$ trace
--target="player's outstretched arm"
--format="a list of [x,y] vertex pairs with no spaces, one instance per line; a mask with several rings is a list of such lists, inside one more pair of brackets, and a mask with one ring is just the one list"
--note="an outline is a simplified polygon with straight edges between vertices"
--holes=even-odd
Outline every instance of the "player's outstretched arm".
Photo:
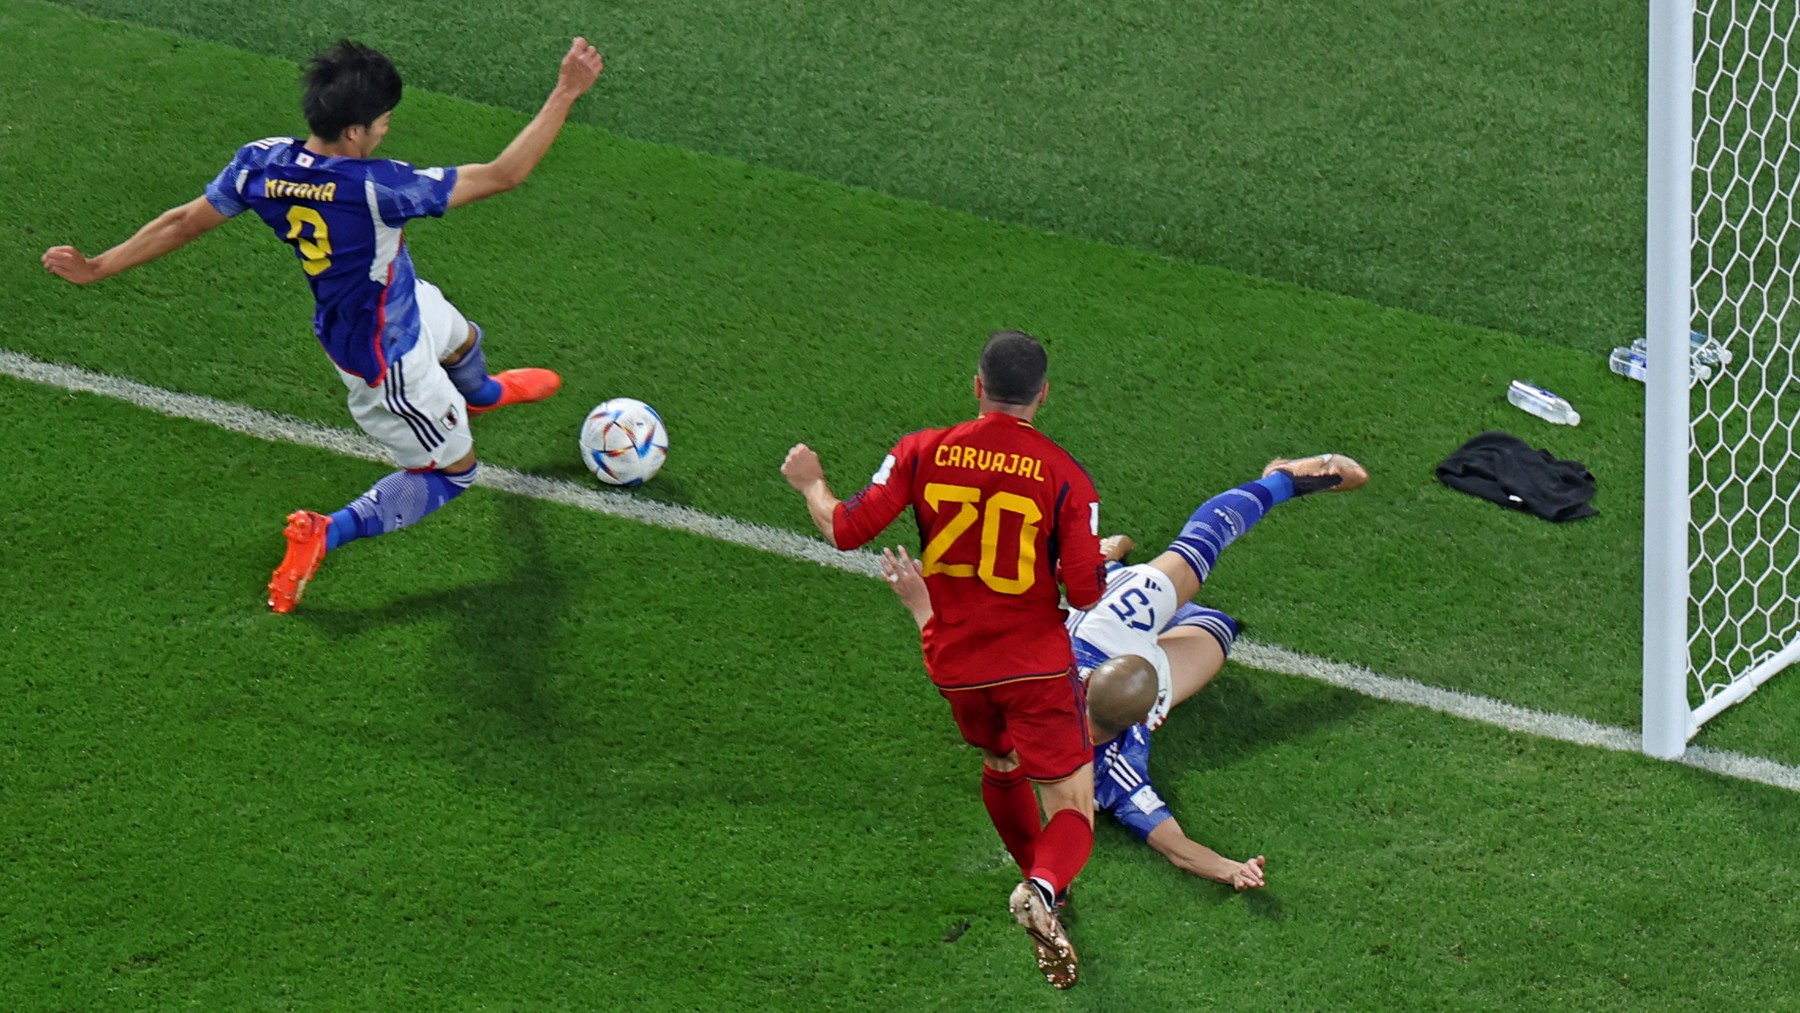
[[497,158],[490,162],[460,166],[449,200],[449,207],[459,207],[514,188],[522,184],[539,163],[559,133],[575,101],[593,86],[603,69],[603,56],[584,38],[576,37],[562,61],[557,82],[538,113]]
[[933,612],[923,574],[923,568],[920,562],[911,558],[904,546],[893,550],[882,549],[881,571],[900,600],[907,608],[922,631]]
[[1237,890],[1264,887],[1263,870],[1267,860],[1261,855],[1244,862],[1235,862],[1188,838],[1173,817],[1158,824],[1149,834],[1147,842],[1177,867],[1192,874],[1230,886]]
[[802,442],[791,448],[781,467],[781,472],[791,486],[801,493],[806,501],[811,518],[826,540],[837,548],[834,519],[839,502],[828,486],[818,454]]
[[71,245],[52,247],[43,254],[41,261],[49,271],[75,284],[86,285],[148,262],[176,250],[227,221],[227,217],[219,212],[202,196],[165,212],[142,227],[131,238],[92,258],[87,257]]

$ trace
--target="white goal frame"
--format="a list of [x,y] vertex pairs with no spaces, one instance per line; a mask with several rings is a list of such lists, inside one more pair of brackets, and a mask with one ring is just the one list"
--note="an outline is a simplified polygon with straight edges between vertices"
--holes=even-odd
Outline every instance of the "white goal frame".
[[[1780,463],[1769,464],[1767,445],[1757,444],[1754,469],[1731,463],[1755,434],[1755,412],[1783,415],[1782,393],[1800,380],[1788,371],[1771,394],[1768,371],[1794,338],[1784,317],[1800,298],[1782,239],[1800,227],[1796,218],[1800,140],[1772,152],[1768,142],[1791,132],[1800,139],[1800,103],[1791,84],[1800,66],[1786,66],[1787,83],[1770,89],[1764,61],[1795,43],[1793,62],[1800,63],[1800,33],[1779,36],[1774,29],[1800,30],[1800,0],[1650,0],[1646,252],[1647,370],[1642,734],[1644,753],[1661,758],[1679,757],[1705,721],[1748,695],[1775,673],[1800,658],[1800,612],[1779,559],[1792,547],[1787,532],[1800,522],[1791,500],[1780,499]],[[1690,330],[1702,330],[1725,341],[1739,365],[1690,392],[1687,374]],[[1771,542],[1765,534],[1777,506],[1786,525]],[[1750,616],[1733,615],[1746,598],[1754,600]],[[1774,38],[1756,38],[1761,18]],[[1759,572],[1761,556],[1776,568]],[[1758,551],[1741,549],[1747,538]]]

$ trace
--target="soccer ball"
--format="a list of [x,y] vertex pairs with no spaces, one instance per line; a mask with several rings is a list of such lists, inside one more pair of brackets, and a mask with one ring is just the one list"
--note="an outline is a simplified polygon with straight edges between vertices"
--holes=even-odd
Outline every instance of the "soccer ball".
[[587,466],[603,483],[620,486],[636,486],[655,476],[665,461],[668,448],[667,430],[659,414],[643,401],[620,397],[600,403],[587,417],[580,432],[579,443],[582,457]]

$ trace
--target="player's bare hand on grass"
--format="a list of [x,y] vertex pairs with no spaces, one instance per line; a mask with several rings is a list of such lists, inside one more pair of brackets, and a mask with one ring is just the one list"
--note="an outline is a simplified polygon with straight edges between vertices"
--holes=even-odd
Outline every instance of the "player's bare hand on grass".
[[58,276],[78,285],[88,284],[98,279],[99,273],[93,261],[71,246],[59,246],[48,249],[40,259],[47,269]]
[[1266,885],[1263,870],[1267,860],[1264,856],[1258,856],[1240,864],[1229,873],[1229,883],[1237,891],[1253,888],[1260,888]]
[[576,37],[561,64],[558,81],[558,88],[570,91],[577,95],[584,93],[594,85],[604,68],[604,57],[585,38]]
[[813,484],[824,480],[823,468],[817,453],[802,442],[791,448],[781,467],[781,472],[791,486],[800,491],[804,492]]

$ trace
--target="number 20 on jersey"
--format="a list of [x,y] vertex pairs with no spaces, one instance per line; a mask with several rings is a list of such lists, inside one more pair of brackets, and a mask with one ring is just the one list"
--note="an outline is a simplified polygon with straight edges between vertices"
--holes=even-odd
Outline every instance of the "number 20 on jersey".
[[[924,486],[923,495],[928,504],[948,519],[924,548],[921,560],[926,577],[938,572],[952,577],[977,577],[996,593],[1017,595],[1026,593],[1036,582],[1037,540],[1043,515],[1035,501],[1015,493],[999,491],[983,500],[979,488],[954,484],[932,482]],[[1004,550],[1011,556],[1013,547],[999,545],[1006,515],[1013,514],[1020,520],[1012,578],[999,575],[1000,553]],[[980,538],[977,564],[944,562],[944,558],[967,536]],[[972,534],[979,523],[979,534]]]

